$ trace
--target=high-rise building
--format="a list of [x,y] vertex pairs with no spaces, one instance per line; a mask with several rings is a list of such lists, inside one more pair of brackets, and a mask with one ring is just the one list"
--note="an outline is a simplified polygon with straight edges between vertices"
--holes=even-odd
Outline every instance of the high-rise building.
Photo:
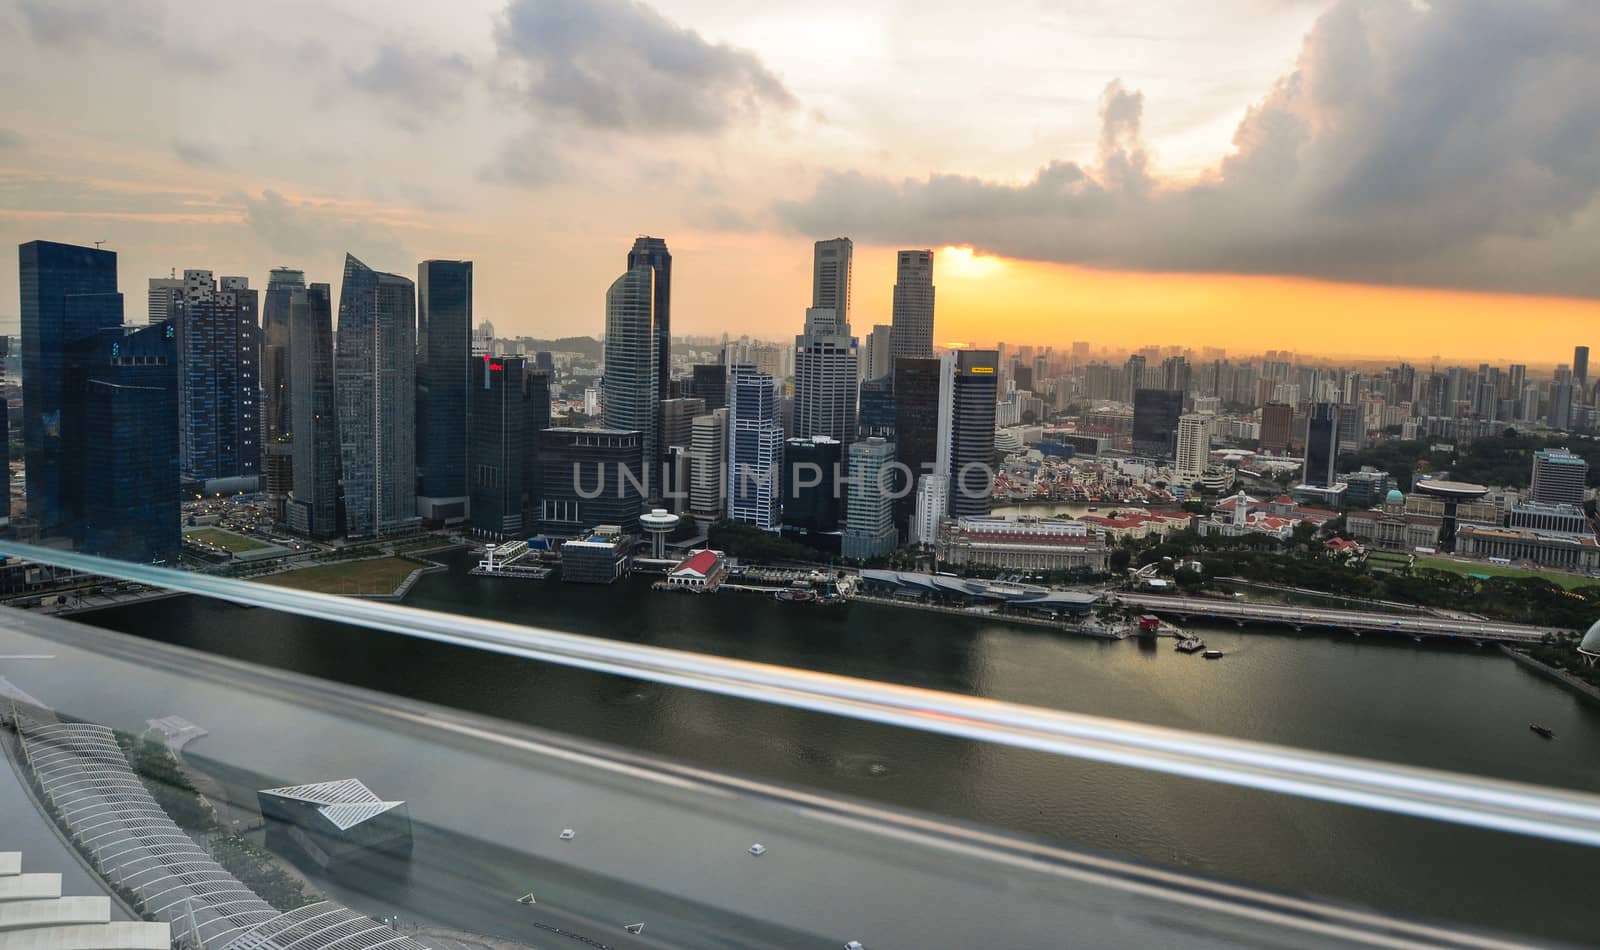
[[850,479],[846,523],[841,549],[843,557],[863,560],[892,554],[897,545],[897,532],[894,521],[893,478],[892,466],[895,461],[895,444],[880,438],[874,437],[850,444],[848,451]]
[[1130,403],[1134,401],[1137,391],[1146,387],[1145,383],[1146,359],[1143,354],[1135,354],[1130,356],[1124,367],[1124,395],[1119,397]]
[[[430,521],[444,523],[461,522],[469,510],[468,445],[469,385],[475,395],[480,383],[477,363],[471,360],[473,311],[473,265],[471,261],[431,260],[419,263],[417,281],[417,360],[416,441],[419,476],[418,515]],[[520,391],[523,386],[521,364],[511,388]],[[475,518],[474,528],[482,527]]]
[[546,371],[531,369],[526,374],[524,381],[528,405],[524,416],[525,426],[523,441],[525,456],[523,464],[523,523],[525,528],[531,528],[538,522],[542,487],[542,465],[540,457],[540,433],[552,425],[552,376]]
[[1303,464],[1303,484],[1313,487],[1327,488],[1335,484],[1339,423],[1341,408],[1337,403],[1316,403],[1311,406],[1307,426],[1307,434]]
[[784,451],[782,525],[784,530],[807,534],[828,533],[838,531],[842,504],[839,493],[845,482],[843,443],[824,435],[787,440]]
[[720,362],[713,364],[697,364],[692,367],[691,373],[690,396],[702,399],[707,412],[726,407],[727,401],[727,379],[726,366]]
[[1550,385],[1550,403],[1548,413],[1548,422],[1551,428],[1566,431],[1572,428],[1572,412],[1575,396],[1574,383],[1569,379],[1558,379]]
[[1164,459],[1172,459],[1174,455],[1178,422],[1183,409],[1183,393],[1173,390],[1141,388],[1135,391],[1133,401],[1134,409],[1132,439],[1133,451],[1137,454]]
[[893,440],[895,432],[895,405],[892,376],[886,375],[864,381],[861,385],[857,426],[857,438],[877,436]]
[[342,469],[347,533],[357,536],[374,536],[417,522],[415,467],[416,463],[414,422],[416,331],[414,282],[404,276],[374,271],[348,253],[340,299],[335,360],[339,434],[342,442]]
[[914,508],[914,485],[922,474],[948,474],[948,468],[940,469],[937,464],[940,433],[941,360],[933,358],[907,358],[894,360],[893,379],[895,422],[895,461],[909,473],[909,485],[898,479],[891,489],[895,502],[895,524],[900,531],[907,532]]
[[1528,499],[1536,503],[1582,506],[1589,467],[1586,460],[1566,448],[1538,450],[1534,456]]
[[893,357],[892,344],[892,326],[887,324],[875,324],[866,339],[865,350],[861,363],[865,379],[881,379],[892,374]]
[[1292,434],[1294,411],[1292,406],[1280,403],[1268,403],[1261,407],[1260,449],[1265,452],[1282,454],[1288,452]]
[[527,415],[529,408],[526,358],[493,356],[466,357],[465,366],[473,375],[467,408],[467,482],[470,499],[470,523],[475,536],[498,539],[522,535],[523,519],[524,464],[527,458],[524,441],[528,434]]
[[306,288],[303,271],[286,268],[276,268],[271,271],[262,302],[261,318],[260,373],[262,397],[261,474],[267,499],[276,520],[285,521],[287,498],[293,486],[292,465],[292,397],[290,387],[292,349],[290,311],[293,292]]
[[259,474],[261,429],[260,406],[260,335],[258,294],[243,277],[213,278],[211,270],[185,269],[182,289],[173,305],[173,321],[176,328],[178,361],[181,473],[185,483],[236,491],[253,487]]
[[856,423],[858,359],[856,339],[850,335],[850,327],[831,309],[814,307],[807,310],[804,332],[795,338],[795,362],[794,423],[790,433],[799,438],[826,436],[845,445],[854,440]]
[[692,440],[690,450],[690,513],[703,525],[722,518],[726,512],[727,484],[725,469],[727,455],[728,411],[726,407],[720,407],[693,419],[692,425]]
[[603,380],[603,414],[608,428],[640,432],[641,464],[647,478],[646,497],[655,497],[660,491],[660,454],[658,446],[661,393],[656,347],[654,309],[659,296],[655,290],[656,270],[641,262],[618,278],[606,292],[605,374]]
[[289,301],[289,374],[292,487],[285,503],[285,520],[292,529],[313,538],[331,538],[339,533],[340,512],[338,489],[342,464],[334,358],[331,288],[324,282],[291,290]]
[[1589,356],[1589,346],[1576,346],[1574,350],[1572,369],[1572,374],[1577,390],[1580,394],[1587,390],[1587,375]]
[[939,525],[949,513],[949,478],[941,475],[924,475],[918,480],[915,498],[915,507],[909,530],[909,543],[928,545],[936,544]]
[[600,525],[617,525],[626,533],[636,532],[644,498],[640,432],[593,427],[554,427],[541,430],[539,437],[541,467],[540,486],[539,532],[569,538]]
[[178,354],[173,323],[166,321],[144,327],[108,327],[69,343],[64,357],[65,395],[61,423],[64,436],[64,499],[77,518],[72,536],[78,548],[86,553],[136,562],[178,564],[181,545],[178,418]]
[[935,308],[935,288],[933,284],[933,252],[929,250],[900,250],[897,256],[897,276],[893,292],[892,315],[892,351],[894,358],[931,358],[933,354],[933,339]]
[[669,449],[673,447],[687,449],[692,445],[694,419],[705,414],[707,407],[702,399],[693,396],[665,400],[661,404],[662,425],[661,436],[663,442]]
[[1187,485],[1200,478],[1209,462],[1213,419],[1209,414],[1192,413],[1181,415],[1178,424],[1176,442],[1176,470],[1180,479]]
[[22,352],[23,439],[28,514],[44,537],[62,536],[74,528],[81,512],[63,510],[63,391],[66,384],[63,362],[67,344],[123,323],[123,299],[117,291],[116,252],[38,240],[19,245],[20,320]]
[[775,379],[744,364],[730,366],[729,443],[727,479],[728,514],[730,518],[751,524],[764,530],[776,532],[781,529],[781,474],[784,433],[778,421],[778,397]]
[[835,239],[816,241],[814,247],[813,293],[812,307],[833,310],[838,323],[847,333],[850,320],[851,282],[853,247],[850,238],[840,237]]
[[948,466],[941,466],[940,474],[947,474],[949,479],[949,514],[956,517],[989,514],[992,506],[998,366],[998,352],[993,350],[960,350],[945,357],[947,390],[941,390],[942,418],[938,455],[948,458]]
[[647,236],[639,236],[627,256],[627,266],[630,271],[640,266],[648,266],[653,274],[652,332],[654,341],[653,356],[657,385],[657,402],[666,398],[671,365],[670,354],[671,335],[670,328],[672,258],[664,239]]
[[171,318],[174,304],[181,298],[185,280],[174,275],[164,278],[154,277],[148,279],[147,304],[147,322],[151,325]]

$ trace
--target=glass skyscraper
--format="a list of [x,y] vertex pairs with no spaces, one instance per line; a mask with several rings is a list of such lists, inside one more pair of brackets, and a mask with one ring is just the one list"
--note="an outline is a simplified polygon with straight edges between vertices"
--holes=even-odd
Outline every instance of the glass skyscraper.
[[778,395],[774,378],[743,364],[730,367],[729,450],[727,477],[728,516],[774,533],[781,529],[781,496],[779,483],[783,460],[784,434],[778,419]]
[[22,339],[23,436],[28,514],[45,537],[57,536],[70,527],[62,507],[62,405],[65,380],[63,360],[67,343],[122,324],[122,297],[117,291],[117,255],[113,251],[36,240],[19,246],[20,324]]
[[469,261],[429,260],[419,264],[417,286],[417,351],[418,355],[417,458],[420,471],[419,515],[441,522],[457,521],[465,516],[469,492],[467,464],[468,446],[467,418],[473,311],[473,264]]
[[995,435],[995,424],[999,358],[996,350],[961,350],[946,357],[953,365],[948,377],[951,387],[948,397],[949,433],[941,433],[941,440],[949,439],[940,454],[948,457],[948,493],[949,515],[957,517],[989,514],[991,508]]
[[641,462],[647,479],[646,490],[652,497],[660,492],[659,434],[661,390],[654,332],[654,309],[660,299],[654,285],[659,276],[649,265],[640,262],[611,284],[606,296],[606,336],[604,348],[604,421],[612,429],[636,431],[640,434]]
[[335,373],[347,533],[357,536],[371,536],[416,523],[414,418],[416,331],[414,282],[402,276],[375,271],[347,253],[339,309]]
[[276,268],[271,271],[262,302],[261,320],[260,373],[262,395],[261,472],[264,489],[276,519],[285,519],[285,503],[293,484],[291,435],[292,399],[290,388],[291,331],[290,320],[291,299],[296,290],[305,290],[304,274],[300,270]]
[[338,487],[342,458],[338,427],[330,285],[314,283],[307,287],[295,289],[290,295],[289,318],[291,348],[289,390],[291,394],[290,425],[292,432],[292,488],[285,505],[285,520],[295,530],[315,538],[331,538],[339,533]]
[[203,484],[211,480],[253,478],[259,474],[261,426],[260,409],[258,294],[242,276],[214,279],[208,270],[185,270],[183,287],[174,300],[172,315],[176,329],[179,374],[180,466],[184,481]]
[[933,252],[929,250],[900,250],[897,256],[897,279],[893,290],[891,347],[894,358],[928,358],[933,356],[933,338],[935,289],[933,283]]

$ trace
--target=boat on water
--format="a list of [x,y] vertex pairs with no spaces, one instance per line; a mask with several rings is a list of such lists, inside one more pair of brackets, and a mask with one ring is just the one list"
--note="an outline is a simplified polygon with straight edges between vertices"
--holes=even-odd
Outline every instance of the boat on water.
[[533,894],[530,892],[518,898],[516,902],[528,905],[536,904],[537,902]]
[[1180,639],[1175,646],[1176,651],[1190,654],[1201,651],[1205,649],[1205,642],[1197,636],[1189,635]]
[[1203,652],[1203,657],[1208,660],[1221,658],[1224,655],[1223,651],[1216,649],[1208,649]]
[[1554,732],[1547,727],[1536,723],[1529,723],[1529,729],[1536,734],[1545,739],[1551,739],[1555,738]]
[[760,856],[766,853],[767,848],[762,843],[754,843],[749,848],[749,853],[755,856]]
[[788,603],[812,603],[818,600],[816,593],[809,588],[787,588],[776,591],[775,597],[778,601]]
[[569,841],[575,839],[575,830],[568,828],[561,830],[559,837],[564,841]]

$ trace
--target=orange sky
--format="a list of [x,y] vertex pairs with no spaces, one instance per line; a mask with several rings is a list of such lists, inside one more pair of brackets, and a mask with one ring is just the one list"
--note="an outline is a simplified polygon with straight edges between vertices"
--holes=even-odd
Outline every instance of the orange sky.
[[[966,249],[948,248],[936,250],[937,342],[1064,344],[1083,339],[1100,346],[1135,348],[1148,345],[1220,346],[1244,356],[1270,349],[1427,362],[1437,354],[1442,360],[1547,365],[1569,361],[1574,344],[1600,343],[1600,301],[1346,284],[1287,277],[1122,272],[976,256]],[[862,336],[889,311],[893,273],[893,250],[856,246],[853,286],[854,331]]]

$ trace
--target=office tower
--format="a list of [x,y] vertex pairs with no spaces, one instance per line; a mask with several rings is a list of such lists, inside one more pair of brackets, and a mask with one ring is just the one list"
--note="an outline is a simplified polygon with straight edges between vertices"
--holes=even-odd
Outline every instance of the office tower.
[[1139,354],[1133,354],[1127,361],[1124,367],[1124,375],[1123,379],[1124,391],[1120,398],[1131,403],[1134,399],[1134,395],[1139,389],[1144,388],[1144,377],[1146,366],[1146,360],[1144,356]]
[[875,324],[865,341],[865,352],[861,360],[864,379],[880,379],[891,375],[893,359],[892,344],[892,326],[885,324]]
[[607,428],[640,432],[641,462],[647,478],[646,497],[654,497],[658,493],[660,476],[658,443],[661,391],[658,375],[661,365],[655,359],[654,311],[659,295],[655,289],[656,271],[642,262],[615,280],[606,294],[606,330],[603,387],[603,413]]
[[305,288],[304,273],[298,269],[275,268],[270,273],[261,308],[260,378],[262,395],[261,472],[265,492],[275,520],[284,521],[287,498],[293,486],[292,467],[292,399],[290,383],[292,349],[290,311],[293,293]]
[[[461,521],[469,511],[468,448],[469,380],[475,394],[481,383],[472,360],[473,266],[471,261],[431,260],[419,263],[417,281],[417,346],[416,452],[420,486],[417,513],[431,522],[448,523]],[[510,388],[520,391],[524,385],[520,368]]]
[[670,347],[671,256],[664,239],[640,235],[636,240],[627,257],[627,267],[631,271],[640,266],[648,267],[653,273],[653,298],[651,307],[653,344],[652,362],[654,366],[657,389],[656,402],[666,398],[671,366]]
[[896,445],[880,438],[873,437],[850,445],[848,451],[850,479],[846,523],[841,549],[843,557],[864,560],[892,554],[897,546],[897,532],[894,521],[894,471],[892,467],[896,459]]
[[540,483],[539,532],[569,538],[600,525],[616,525],[629,534],[637,531],[640,512],[644,503],[641,434],[637,431],[590,427],[551,427],[539,433]]
[[84,553],[138,562],[177,565],[180,553],[178,358],[173,323],[165,321],[140,328],[114,326],[68,343],[64,357],[64,396],[61,423],[63,435],[64,497],[67,508],[78,517],[71,537]]
[[1576,389],[1580,396],[1587,390],[1587,374],[1589,354],[1589,346],[1576,346],[1574,350],[1572,369],[1572,374]]
[[27,512],[44,537],[60,536],[75,529],[79,511],[63,511],[62,485],[63,449],[62,414],[64,381],[63,360],[67,344],[122,324],[122,297],[117,291],[116,252],[36,240],[19,246],[20,324],[22,340],[22,403]]
[[698,364],[693,366],[690,388],[690,395],[703,400],[707,411],[714,411],[725,407],[727,403],[727,383],[726,366],[720,362],[715,364]]
[[1564,431],[1572,428],[1572,411],[1574,400],[1574,385],[1569,378],[1563,379],[1558,373],[1557,380],[1550,386],[1550,404],[1548,414],[1548,421],[1551,428]]
[[[0,527],[9,526],[11,512],[10,467],[9,408],[7,399],[0,395],[0,470],[6,474],[6,484],[0,494]],[[9,338],[0,337],[0,356],[6,355],[9,345]]]
[[[529,403],[526,380],[528,362],[522,357],[484,357],[464,357],[464,366],[472,381],[466,413],[468,430],[466,467],[471,529],[476,536],[497,539],[511,538],[522,534],[525,449]],[[436,374],[433,379],[442,379],[445,374]]]
[[285,520],[293,530],[313,538],[332,538],[339,533],[340,510],[338,493],[342,462],[336,382],[331,287],[325,283],[315,283],[290,291],[288,316],[290,349],[288,391],[290,395],[289,418],[292,484],[285,506]]
[[542,350],[535,352],[532,370],[545,374],[548,378],[554,378],[555,370],[553,359],[553,352]]
[[1311,405],[1307,429],[1307,436],[1303,461],[1303,484],[1313,487],[1331,487],[1335,482],[1338,437],[1341,408],[1338,404],[1322,402]]
[[814,246],[813,297],[811,307],[832,310],[838,323],[847,333],[850,320],[851,281],[853,245],[849,238],[841,237],[836,239],[817,241]]
[[936,544],[939,526],[949,512],[949,477],[941,475],[922,475],[918,481],[914,502],[914,511],[909,530],[908,543],[924,545]]
[[540,432],[552,426],[552,411],[551,374],[534,369],[526,373],[524,383],[528,405],[525,414],[523,481],[523,521],[525,528],[531,529],[538,521],[542,488],[542,466],[539,454]]
[[886,375],[862,382],[860,389],[857,438],[877,436],[893,440],[895,432],[895,403],[892,376]]
[[[1507,382],[1507,394],[1513,398],[1520,399],[1523,390],[1527,383],[1527,368],[1525,364],[1511,364],[1508,369]],[[1397,394],[1397,401],[1404,401],[1404,397]]]
[[1538,503],[1582,506],[1589,467],[1585,459],[1564,448],[1535,451],[1528,499]]
[[147,294],[147,323],[152,324],[168,320],[172,315],[172,309],[181,297],[185,280],[174,275],[166,278],[149,278]]
[[688,449],[692,443],[694,419],[705,414],[707,410],[704,400],[693,396],[664,400],[661,404],[662,432],[661,439],[668,448],[676,447]]
[[1183,393],[1171,390],[1142,388],[1135,391],[1133,400],[1134,408],[1132,436],[1133,453],[1161,459],[1173,459],[1179,418],[1182,413]]
[[784,446],[783,477],[782,526],[784,530],[810,534],[838,531],[841,512],[840,490],[844,487],[844,444],[825,435],[817,435],[812,437],[789,439]]
[[727,484],[725,469],[727,456],[728,410],[723,406],[693,419],[690,455],[690,512],[702,526],[722,518],[726,512]]
[[947,474],[949,478],[949,514],[956,517],[989,514],[992,502],[998,365],[998,353],[992,350],[963,350],[948,355],[948,399],[941,395],[949,421],[941,426],[941,440],[947,440],[947,445],[939,454],[948,456],[948,465],[935,474]]
[[1035,391],[1035,378],[1033,368],[1014,358],[1011,369],[1011,379],[1014,385],[1014,389],[1031,392]]
[[1187,485],[1200,478],[1209,462],[1210,444],[1212,429],[1212,417],[1208,414],[1191,413],[1180,416],[1177,430],[1176,453],[1176,468],[1179,478]]
[[205,491],[236,491],[254,488],[259,474],[261,426],[259,359],[260,341],[258,294],[243,277],[214,278],[210,270],[186,269],[172,313],[177,339],[179,393],[180,465],[183,481]]
[[804,332],[795,338],[795,361],[794,420],[789,432],[796,437],[826,436],[844,444],[854,440],[856,423],[858,355],[856,339],[850,335],[850,327],[831,309],[814,307],[807,310]]
[[1185,358],[1181,356],[1173,356],[1164,360],[1162,367],[1163,382],[1162,388],[1171,391],[1186,392],[1191,388],[1192,368]]
[[909,473],[909,485],[900,477],[890,488],[895,500],[895,524],[902,532],[907,531],[914,508],[913,494],[916,481],[923,474],[949,474],[935,466],[941,429],[939,423],[940,407],[941,360],[933,358],[898,358],[894,361],[893,378],[895,422],[895,461]]
[[728,482],[728,514],[730,518],[751,524],[768,531],[778,531],[781,525],[780,512],[781,494],[779,480],[781,470],[784,433],[778,421],[778,397],[775,379],[744,364],[730,366]]
[[1520,399],[1518,411],[1518,420],[1525,422],[1536,422],[1539,418],[1541,401],[1540,396],[1540,388],[1537,383],[1524,383],[1520,391]]
[[933,252],[929,250],[901,250],[897,256],[897,277],[893,292],[891,343],[893,358],[931,358],[933,354],[933,339],[935,304],[935,289],[933,283]]
[[348,253],[340,298],[335,366],[347,533],[356,536],[375,536],[416,522],[414,419],[416,331],[414,282],[400,275],[376,272]]

